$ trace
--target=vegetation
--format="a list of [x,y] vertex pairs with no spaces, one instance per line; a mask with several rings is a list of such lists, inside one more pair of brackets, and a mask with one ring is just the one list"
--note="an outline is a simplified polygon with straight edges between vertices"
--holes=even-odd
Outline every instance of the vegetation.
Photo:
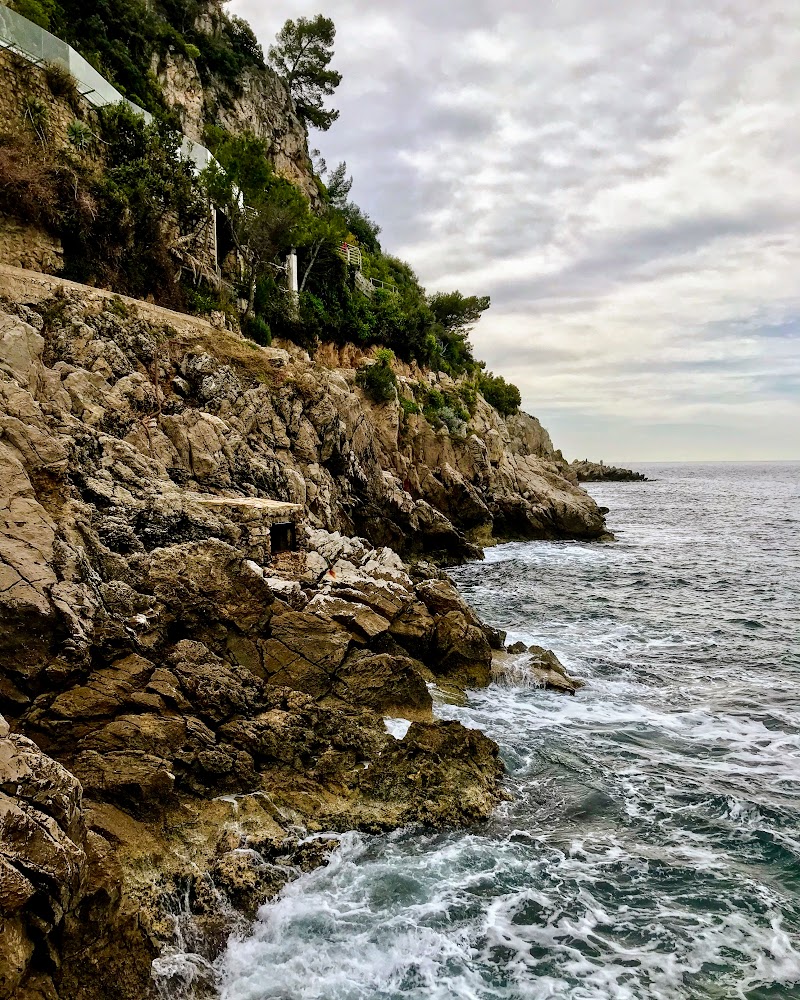
[[338,117],[338,111],[324,109],[324,99],[332,94],[341,81],[341,74],[328,68],[332,58],[335,29],[333,21],[320,14],[311,20],[301,16],[297,21],[288,19],[278,34],[275,43],[269,50],[269,62],[284,79],[289,89],[299,116],[305,123],[325,132]]
[[478,377],[478,386],[486,401],[504,416],[509,416],[518,412],[521,404],[521,396],[518,388],[505,380],[502,376],[494,376],[491,372],[487,373],[482,372]]
[[125,105],[107,107],[99,113],[99,137],[103,146],[105,162],[103,171],[82,170],[80,180],[94,206],[91,212],[70,212],[62,220],[67,276],[81,281],[92,279],[136,298],[151,295],[164,304],[182,305],[182,296],[176,282],[178,263],[173,251],[182,238],[193,232],[205,217],[206,208],[189,163],[178,158],[181,136],[162,121],[147,124]]
[[18,128],[0,133],[0,213],[24,223],[30,223],[48,228],[56,228],[60,214],[63,195],[60,172],[50,159],[42,156],[41,146],[30,130]]
[[86,154],[96,135],[84,122],[75,120],[67,127],[67,146],[56,150],[47,132],[46,121],[31,100],[25,103],[21,121],[0,133],[0,213],[44,227],[60,235],[64,246],[64,277],[97,283],[140,299],[151,295],[160,303],[179,308],[186,304],[180,281],[180,265],[176,249],[206,216],[206,207],[191,166],[178,158],[181,136],[160,121],[147,125],[125,105],[109,106],[97,114],[97,140],[103,151],[103,162],[97,162]]
[[57,63],[47,63],[44,67],[44,74],[51,93],[56,97],[67,101],[74,110],[79,109],[80,95],[76,79],[66,67]]
[[[387,400],[397,392],[392,359],[415,362],[460,379],[458,390],[400,402],[407,416],[422,409],[429,420],[461,434],[476,406],[478,391],[504,415],[515,413],[521,404],[518,388],[486,371],[474,358],[469,339],[471,329],[489,306],[489,296],[467,296],[458,291],[428,295],[408,264],[382,251],[379,226],[350,197],[353,182],[343,161],[329,174],[317,153],[317,184],[322,205],[312,209],[302,193],[273,170],[268,142],[252,134],[231,135],[218,127],[207,128],[206,141],[219,161],[199,177],[178,155],[180,138],[151,69],[154,55],[173,49],[194,60],[204,78],[220,79],[234,93],[247,67],[264,66],[263,51],[248,24],[239,18],[221,14],[212,34],[197,28],[204,0],[100,0],[86,7],[75,0],[12,0],[17,10],[70,42],[131,99],[157,115],[149,126],[124,106],[108,108],[86,121],[77,105],[64,148],[54,150],[47,102],[29,96],[16,123],[7,123],[0,137],[0,212],[58,232],[64,243],[66,276],[200,313],[225,308],[235,317],[235,306],[203,281],[203,268],[186,271],[187,255],[213,204],[224,213],[222,229],[236,255],[226,271],[236,285],[233,297],[244,301],[242,327],[253,340],[266,345],[276,335],[313,349],[320,340],[379,347],[376,361],[358,374],[371,398]],[[323,106],[342,78],[330,68],[335,29],[329,18],[288,20],[268,53],[271,63],[284,75],[304,123],[325,130],[338,115]],[[67,71],[49,65],[44,68],[53,97],[76,106],[76,84]],[[298,254],[299,295],[288,295],[283,266],[292,247]],[[343,243],[361,248],[360,272],[343,258]]]
[[372,400],[379,403],[388,401],[396,397],[397,379],[392,367],[395,356],[391,350],[383,348],[377,351],[373,362],[362,366],[358,371],[356,377],[357,384],[362,387]]
[[[236,249],[244,268],[243,292],[247,303],[244,318],[248,321],[253,312],[259,283],[277,266],[276,261],[286,255],[292,246],[302,238],[311,221],[308,203],[296,187],[276,174],[269,164],[267,144],[250,133],[232,137],[218,129],[213,137],[218,164],[213,164],[203,172],[201,183],[209,201],[225,211]],[[262,322],[269,326],[267,319],[261,316]]]
[[200,0],[104,0],[88,4],[75,0],[11,0],[11,4],[18,12],[71,44],[128,98],[153,113],[167,113],[160,85],[152,72],[153,57],[172,50],[194,60],[205,81],[216,75],[234,93],[240,92],[242,72],[249,66],[264,66],[263,52],[247,22],[234,16],[223,16],[217,32],[207,33],[196,27],[202,7]]

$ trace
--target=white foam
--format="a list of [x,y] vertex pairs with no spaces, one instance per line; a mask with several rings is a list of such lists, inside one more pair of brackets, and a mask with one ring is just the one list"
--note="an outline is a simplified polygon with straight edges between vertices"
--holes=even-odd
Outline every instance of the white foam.
[[411,724],[408,720],[400,718],[387,718],[384,718],[384,725],[388,733],[398,740],[402,740],[406,736]]

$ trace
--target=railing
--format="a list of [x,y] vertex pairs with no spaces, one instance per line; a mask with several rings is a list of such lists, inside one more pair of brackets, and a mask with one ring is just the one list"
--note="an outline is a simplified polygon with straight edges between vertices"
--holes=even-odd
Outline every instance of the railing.
[[340,256],[344,259],[347,264],[352,265],[360,270],[362,266],[362,254],[360,248],[354,245],[343,241],[340,246],[339,251]]
[[355,285],[365,296],[372,298],[376,289],[382,290],[394,295],[398,294],[397,288],[391,284],[375,278],[369,278],[363,275],[362,270],[363,259],[361,248],[343,241],[339,248],[339,254],[347,264],[355,266]]
[[375,289],[376,288],[386,291],[392,294],[398,294],[398,289],[394,285],[375,278],[371,278],[369,279]]
[[[143,117],[148,124],[153,120],[152,115],[125,97],[75,50],[65,42],[4,5],[0,0],[0,48],[12,51],[35,65],[53,63],[66,67],[77,82],[79,91],[85,99],[95,107],[101,107],[122,102],[129,106],[135,113]],[[214,160],[208,149],[184,136],[181,151],[183,158],[193,162],[198,170],[202,170]]]

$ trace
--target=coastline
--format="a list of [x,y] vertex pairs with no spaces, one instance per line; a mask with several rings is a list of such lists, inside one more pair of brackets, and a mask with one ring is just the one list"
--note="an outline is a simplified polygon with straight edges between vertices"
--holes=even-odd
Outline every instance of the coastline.
[[[0,322],[0,383],[4,436],[0,449],[7,487],[1,646],[8,665],[2,684],[3,864],[10,880],[1,902],[8,915],[2,973],[19,1000],[47,991],[60,1000],[155,997],[150,963],[169,969],[187,934],[197,959],[174,967],[171,988],[202,994],[208,970],[230,931],[297,873],[325,862],[325,851],[302,843],[314,831],[474,824],[503,799],[497,746],[482,733],[433,718],[429,684],[453,695],[488,684],[504,637],[478,619],[436,564],[480,555],[469,535],[601,538],[605,526],[597,505],[566,476],[539,422],[522,414],[505,420],[478,396],[471,435],[458,437],[416,415],[404,423],[398,401],[375,405],[355,386],[355,368],[322,366],[297,348],[263,348],[182,316],[180,329],[168,325],[169,314],[67,292],[48,297],[40,282],[6,300]],[[387,731],[386,718],[411,723],[402,740]],[[553,664],[539,660],[530,667],[565,683]],[[400,371],[399,377],[418,382],[439,377],[421,370]],[[48,832],[30,860],[37,829]]]

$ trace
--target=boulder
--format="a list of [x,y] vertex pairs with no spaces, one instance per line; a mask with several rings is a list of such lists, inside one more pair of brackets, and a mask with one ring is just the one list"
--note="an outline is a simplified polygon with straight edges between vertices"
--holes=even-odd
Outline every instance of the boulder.
[[100,856],[109,846],[87,832],[79,780],[25,737],[8,733],[5,724],[0,729],[0,996],[3,1000],[54,994],[51,974],[58,968],[66,947],[76,947],[86,923],[112,921],[120,901],[120,871],[101,863]]

